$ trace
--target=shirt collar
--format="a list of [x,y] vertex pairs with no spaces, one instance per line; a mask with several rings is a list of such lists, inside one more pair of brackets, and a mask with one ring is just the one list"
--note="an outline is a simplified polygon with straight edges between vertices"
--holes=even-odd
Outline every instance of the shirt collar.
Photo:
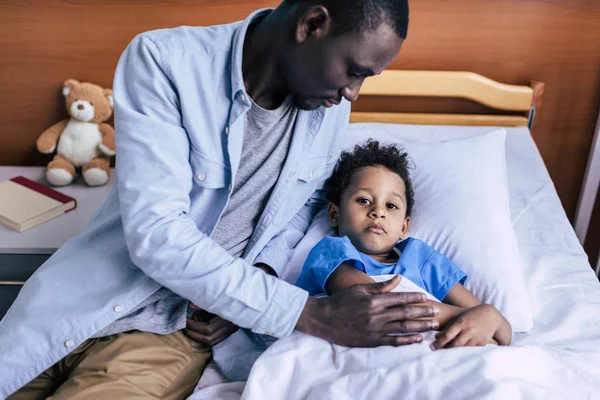
[[406,237],[406,238],[399,242],[394,246],[394,251],[395,251],[399,254],[405,251],[405,249],[411,238],[412,237]]
[[237,93],[245,94],[243,95],[247,97],[242,71],[243,50],[245,38],[248,28],[252,22],[258,17],[268,13],[272,11],[272,8],[264,8],[256,11],[249,15],[243,22],[237,31],[234,37],[231,69],[232,79],[232,89],[231,98],[235,99],[236,95],[241,96]]

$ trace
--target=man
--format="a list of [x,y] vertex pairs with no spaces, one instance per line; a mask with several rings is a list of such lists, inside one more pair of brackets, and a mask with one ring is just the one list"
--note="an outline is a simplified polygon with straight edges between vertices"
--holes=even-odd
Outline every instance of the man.
[[408,16],[407,0],[286,0],[276,9],[258,11],[240,23],[204,28],[182,28],[149,32],[135,38],[124,53],[116,71],[114,88],[117,149],[117,184],[84,233],[65,244],[30,278],[0,326],[0,394],[3,398],[23,386],[11,399],[184,398],[193,388],[210,357],[210,348],[242,327],[281,338],[297,329],[342,345],[355,346],[399,345],[421,341],[420,335],[386,336],[390,333],[424,331],[435,327],[434,309],[423,305],[423,295],[388,293],[398,282],[397,278],[385,284],[356,286],[329,298],[313,299],[304,291],[276,278],[324,200],[318,189],[331,172],[340,152],[351,106],[365,78],[379,73],[395,58],[406,35]]

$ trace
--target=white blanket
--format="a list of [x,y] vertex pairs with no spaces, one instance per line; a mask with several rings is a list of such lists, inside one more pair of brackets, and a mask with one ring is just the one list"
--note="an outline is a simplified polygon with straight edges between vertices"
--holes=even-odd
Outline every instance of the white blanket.
[[[600,286],[569,223],[535,146],[526,128],[509,131],[507,142],[507,157],[513,221],[524,266],[524,274],[533,307],[535,327],[529,333],[515,335],[511,347],[492,346],[431,351],[429,345],[433,339],[433,333],[426,334],[424,343],[396,348],[348,349],[296,332],[289,337],[278,341],[257,361],[246,383],[223,383],[206,387],[206,383],[190,398],[194,400],[209,399],[442,399],[600,399]],[[457,128],[449,134],[467,136],[477,132],[473,129]],[[440,128],[430,136],[440,139]],[[424,136],[423,128],[419,126],[420,135]],[[411,131],[406,127],[401,127],[404,132]]]
[[[550,330],[556,336],[548,343],[535,344],[530,335],[517,336],[512,347],[488,345],[484,348],[465,348],[433,351],[428,347],[434,341],[434,332],[426,332],[422,343],[403,347],[382,347],[370,349],[350,349],[298,332],[285,339],[277,341],[255,364],[243,392],[242,399],[376,399],[466,399],[471,398],[502,399],[586,399],[600,396],[600,375],[593,376],[592,370],[588,369],[583,377],[579,369],[587,363],[593,363],[597,373],[600,373],[599,339],[574,341],[567,345],[564,340],[573,339],[585,330],[586,311],[578,307],[572,317],[573,327],[557,326]],[[405,278],[397,291],[422,291]],[[376,280],[391,278],[387,275]],[[591,307],[588,312],[598,312]]]

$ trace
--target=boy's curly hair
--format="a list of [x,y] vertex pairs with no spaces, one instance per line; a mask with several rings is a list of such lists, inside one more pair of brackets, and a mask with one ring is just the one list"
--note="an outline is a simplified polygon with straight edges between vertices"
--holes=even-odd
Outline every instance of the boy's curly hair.
[[401,148],[393,144],[383,146],[377,141],[369,139],[366,143],[362,144],[356,145],[352,151],[343,151],[332,175],[325,184],[326,195],[327,199],[334,204],[339,205],[343,191],[346,190],[349,185],[353,175],[358,169],[369,166],[382,166],[395,173],[403,179],[406,191],[406,217],[410,216],[414,203],[414,193],[409,172],[409,158],[407,153]]

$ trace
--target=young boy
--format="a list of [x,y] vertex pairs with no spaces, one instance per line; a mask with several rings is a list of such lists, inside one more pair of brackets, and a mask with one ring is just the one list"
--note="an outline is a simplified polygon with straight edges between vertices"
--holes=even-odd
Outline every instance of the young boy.
[[310,295],[331,294],[353,285],[374,282],[370,276],[393,274],[399,274],[434,296],[443,304],[431,301],[427,304],[437,306],[441,312],[434,318],[439,322],[440,330],[430,348],[434,349],[467,346],[481,346],[491,343],[503,345],[510,345],[512,333],[510,325],[497,309],[490,305],[483,304],[462,286],[467,275],[447,258],[434,250],[424,242],[407,236],[414,195],[408,169],[408,155],[395,146],[381,146],[378,141],[370,141],[363,145],[357,145],[352,152],[343,152],[333,174],[327,183],[328,211],[329,219],[338,232],[339,237],[325,237],[309,253],[297,285],[307,290]]

